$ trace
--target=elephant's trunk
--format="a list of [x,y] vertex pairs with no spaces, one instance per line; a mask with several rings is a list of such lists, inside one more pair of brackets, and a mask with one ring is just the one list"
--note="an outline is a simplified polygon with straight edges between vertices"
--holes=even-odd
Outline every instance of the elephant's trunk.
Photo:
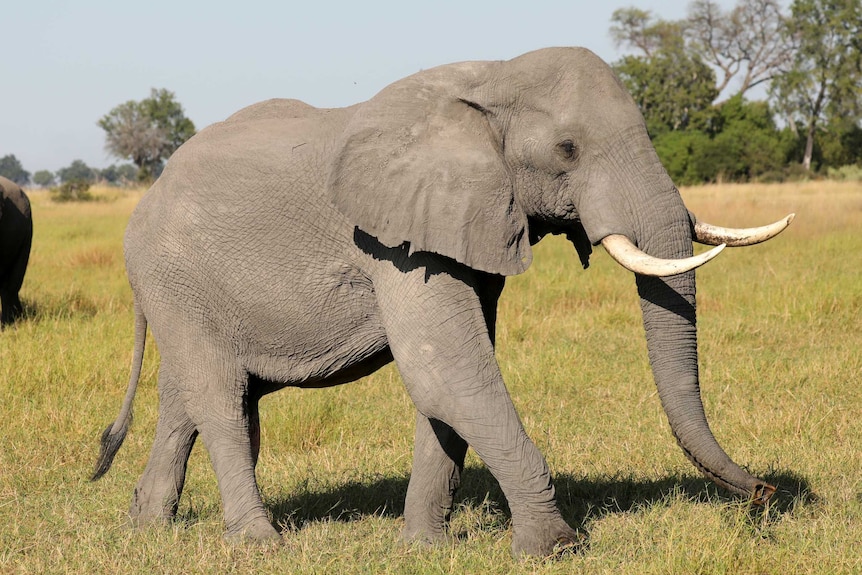
[[[695,293],[695,271],[691,270],[681,274],[664,278],[635,275],[640,297],[650,361],[662,404],[673,432],[683,450],[692,463],[708,477],[733,492],[751,497],[756,503],[765,503],[775,491],[774,487],[751,475],[734,463],[717,442],[708,425],[700,395],[698,365]],[[642,234],[643,250],[654,256],[668,258],[690,257],[693,253],[689,226],[663,226],[661,237],[649,234]]]
[[751,497],[756,502],[766,502],[776,489],[747,473],[731,460],[715,439],[706,420],[699,387],[694,268],[715,254],[703,254],[693,259],[693,240],[740,245],[747,245],[776,235],[790,220],[763,229],[732,230],[697,224],[660,162],[643,126],[639,125],[609,141],[607,154],[596,156],[589,187],[577,197],[576,209],[589,242],[594,245],[600,243],[618,262],[635,273],[642,310],[650,361],[661,401],[673,432],[686,455],[705,475],[731,491]]

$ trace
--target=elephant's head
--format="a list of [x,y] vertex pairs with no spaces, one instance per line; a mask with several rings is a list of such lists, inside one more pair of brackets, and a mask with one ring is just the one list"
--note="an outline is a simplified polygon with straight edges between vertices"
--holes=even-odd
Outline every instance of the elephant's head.
[[673,431],[686,455],[702,472],[730,490],[765,502],[775,489],[744,471],[726,455],[709,430],[699,393],[694,269],[723,247],[694,258],[692,240],[713,244],[745,245],[767,239],[785,227],[790,218],[758,230],[726,230],[695,222],[657,156],[636,104],[607,65],[587,49],[557,48],[532,52],[509,61],[461,63],[429,69],[391,85],[357,109],[339,143],[328,182],[335,204],[361,229],[391,247],[408,243],[411,251],[437,252],[479,270],[505,275],[522,273],[531,262],[531,245],[547,233],[565,233],[572,240],[586,268],[592,247],[602,242],[614,258],[636,274],[651,364],[662,402]]

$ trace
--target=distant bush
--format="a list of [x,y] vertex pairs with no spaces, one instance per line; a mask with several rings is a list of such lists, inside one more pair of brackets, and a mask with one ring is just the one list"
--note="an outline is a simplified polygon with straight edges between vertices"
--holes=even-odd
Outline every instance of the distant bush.
[[56,202],[91,201],[96,198],[88,191],[91,185],[89,181],[81,179],[73,179],[62,183],[62,184],[50,190],[51,199]]
[[795,178],[789,171],[792,153],[798,137],[788,130],[778,130],[775,125],[772,112],[765,102],[747,102],[738,95],[714,107],[710,120],[703,130],[690,129],[669,131],[659,134],[652,139],[658,155],[672,179],[678,184],[687,185],[716,182],[781,181]]
[[858,181],[862,182],[862,165],[846,165],[838,168],[828,168],[827,173],[827,177],[830,179],[842,181]]
[[56,178],[54,174],[47,170],[39,170],[33,174],[32,178],[32,182],[36,185],[43,187],[47,187],[52,186],[55,182]]
[[791,163],[782,168],[766,171],[751,180],[760,183],[771,183],[802,182],[809,181],[818,177],[816,173],[806,170],[801,163]]
[[657,153],[668,173],[677,185],[693,185],[702,183],[707,180],[699,171],[695,161],[695,155],[697,151],[709,145],[710,139],[708,135],[700,131],[694,130],[690,131],[675,131],[667,132],[656,137],[653,141]]

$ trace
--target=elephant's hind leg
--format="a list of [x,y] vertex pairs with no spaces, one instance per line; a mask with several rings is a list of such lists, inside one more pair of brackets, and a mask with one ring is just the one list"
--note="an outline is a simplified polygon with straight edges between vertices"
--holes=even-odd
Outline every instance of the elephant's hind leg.
[[402,535],[405,541],[415,540],[432,542],[444,539],[446,526],[452,509],[455,492],[459,486],[468,444],[448,425],[438,420],[429,419],[417,411],[413,467],[405,503],[405,524]]
[[135,489],[130,509],[130,515],[134,524],[139,526],[164,520],[171,520],[175,516],[185,480],[187,462],[198,433],[194,424],[186,413],[184,405],[177,396],[176,388],[170,385],[160,385],[160,402],[159,415],[155,437],[147,466]]
[[188,411],[198,430],[208,453],[217,478],[222,501],[226,530],[226,538],[233,540],[280,541],[281,537],[268,518],[255,477],[255,469],[259,446],[259,422],[256,396],[250,398],[247,373],[237,364],[235,357],[220,353],[209,354],[203,349],[196,352],[195,367],[187,371],[193,379],[186,380],[191,387],[190,394],[196,400],[188,402]]

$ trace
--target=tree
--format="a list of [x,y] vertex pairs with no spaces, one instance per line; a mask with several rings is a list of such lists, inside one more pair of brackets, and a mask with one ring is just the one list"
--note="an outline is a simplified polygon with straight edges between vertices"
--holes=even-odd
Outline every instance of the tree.
[[693,161],[697,171],[705,181],[715,181],[719,179],[734,181],[747,181],[758,178],[764,175],[780,173],[787,161],[790,150],[787,142],[783,140],[773,120],[773,113],[767,103],[762,101],[747,102],[738,94],[717,106],[719,127],[709,145],[698,150]]
[[136,181],[137,171],[133,164],[125,163],[127,164],[122,164],[117,168],[118,182],[122,185],[128,185]]
[[660,135],[653,140],[657,154],[668,173],[674,182],[679,185],[689,185],[700,184],[713,178],[700,172],[701,166],[695,164],[694,159],[696,153],[709,145],[710,140],[707,134],[699,130],[690,130],[686,131],[671,131]]
[[760,179],[780,179],[795,140],[788,141],[776,127],[768,104],[762,101],[746,102],[741,95],[736,95],[715,107],[710,133],[700,130],[672,131],[663,134],[654,139],[656,151],[673,180],[680,184],[696,184],[719,181],[746,181]]
[[710,0],[695,0],[690,4],[684,29],[688,47],[720,72],[720,80],[717,87],[719,93],[724,91],[734,77],[742,73],[742,81],[735,95],[743,95],[753,87],[769,81],[788,67],[792,58],[792,47],[786,35],[782,33],[786,20],[778,0],[742,0],[729,12],[722,11],[717,2]]
[[195,127],[192,121],[185,116],[182,106],[174,100],[174,94],[166,89],[157,90],[153,89],[150,97],[141,101],[141,106],[145,116],[151,120],[156,126],[166,134],[167,145],[164,156],[165,160],[186,141],[195,134]]
[[32,179],[33,183],[41,187],[49,187],[55,183],[55,175],[51,172],[47,170],[39,170],[33,174]]
[[806,144],[802,162],[804,169],[810,171],[815,148],[815,140],[818,128],[832,119],[838,119],[854,124],[858,122],[862,108],[862,0],[794,0],[791,7],[792,17],[787,23],[786,32],[789,39],[797,46],[790,70],[774,80],[771,93],[792,122],[798,122],[803,126]]
[[1,175],[21,186],[27,185],[30,180],[30,173],[23,169],[23,167],[19,160],[14,155],[10,154],[0,158],[0,175]]
[[634,48],[640,50],[646,58],[651,58],[657,50],[676,44],[683,35],[684,29],[684,23],[656,19],[651,12],[632,7],[615,10],[611,18],[612,25],[610,29],[610,34],[616,46],[621,47]]
[[57,170],[57,177],[61,183],[65,183],[77,181],[92,183],[98,178],[98,170],[91,168],[81,160],[75,160],[67,167]]
[[644,117],[651,135],[656,136],[664,132],[685,129],[709,129],[711,104],[718,93],[715,87],[715,77],[713,71],[696,56],[687,55],[679,36],[675,42],[668,42],[652,51],[652,56],[626,56],[613,67],[637,103]]
[[175,101],[173,93],[165,89],[157,90],[152,88],[150,97],[138,102],[130,100],[116,107],[96,123],[106,132],[106,149],[117,157],[129,159],[138,167],[138,180],[143,181],[153,180],[160,172],[164,163],[177,148],[195,133],[194,123],[185,116],[181,105]]
[[100,171],[99,175],[101,179],[113,185],[124,186],[136,180],[137,174],[137,170],[133,164],[112,165]]
[[862,126],[857,122],[848,121],[842,118],[832,118],[818,138],[822,165],[837,168],[857,164],[862,168]]
[[59,186],[50,190],[52,200],[56,202],[67,202],[90,201],[94,200],[94,196],[89,191],[92,182],[82,179],[73,179],[64,182]]

